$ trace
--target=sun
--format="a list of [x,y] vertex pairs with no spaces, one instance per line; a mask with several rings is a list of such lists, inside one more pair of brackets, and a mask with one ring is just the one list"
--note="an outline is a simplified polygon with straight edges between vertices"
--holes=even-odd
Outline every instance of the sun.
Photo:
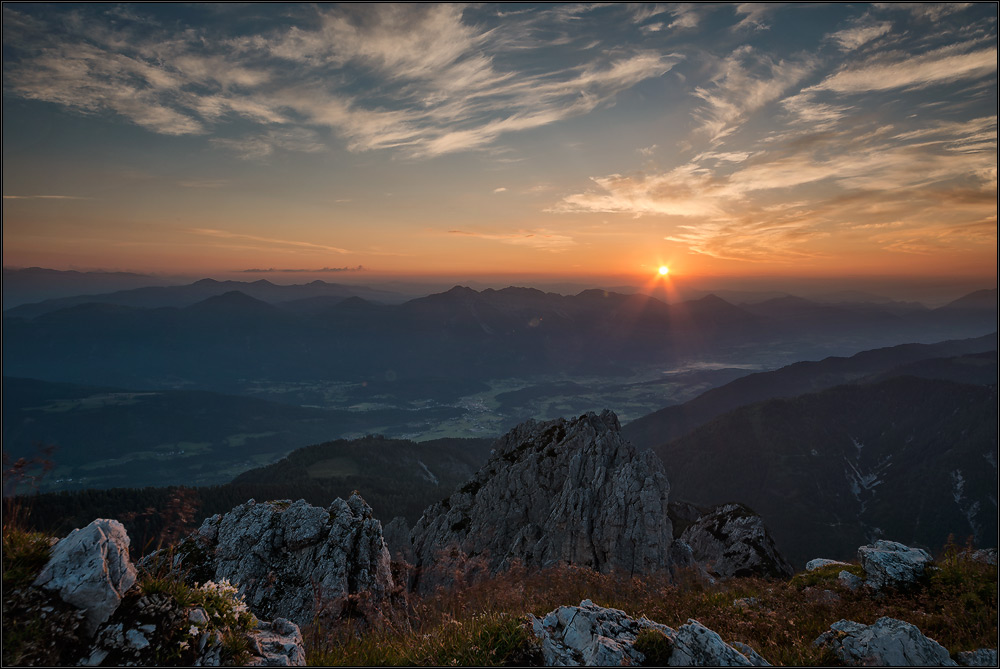
[[670,270],[669,267],[665,266],[666,265],[661,265],[658,270],[658,271],[661,276],[665,276],[669,274]]

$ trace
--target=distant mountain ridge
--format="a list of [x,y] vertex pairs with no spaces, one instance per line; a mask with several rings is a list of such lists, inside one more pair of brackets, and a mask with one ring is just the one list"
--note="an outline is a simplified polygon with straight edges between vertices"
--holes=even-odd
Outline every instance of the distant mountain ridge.
[[751,374],[709,391],[683,404],[667,407],[624,425],[623,432],[626,437],[639,447],[654,447],[680,437],[727,411],[762,400],[795,396],[870,377],[890,375],[895,367],[927,360],[996,351],[997,337],[996,333],[972,339],[946,341],[933,344],[906,344],[861,352],[848,358],[831,357],[818,361],[802,361],[775,370]]
[[[739,307],[713,295],[672,305],[644,295],[588,290],[568,296],[526,288],[476,291],[462,286],[399,304],[376,304],[355,293],[345,306],[316,304],[303,308],[299,299],[332,299],[331,291],[357,292],[356,288],[316,282],[302,286],[277,286],[263,280],[248,284],[203,280],[187,286],[143,289],[118,294],[118,304],[82,303],[28,317],[29,305],[4,313],[4,368],[8,375],[87,384],[153,388],[191,387],[226,392],[243,392],[249,383],[334,379],[352,383],[417,382],[428,377],[482,383],[490,379],[552,374],[627,376],[641,370],[709,355],[738,363],[783,350],[783,361],[869,348],[899,341],[930,341],[980,335],[996,326],[996,308],[938,309],[906,317],[871,309],[846,312],[840,307],[782,297],[782,313]],[[136,307],[127,303],[188,300],[212,293],[186,306]],[[291,309],[274,299],[296,296]],[[231,290],[234,284],[255,290],[253,295]],[[303,291],[322,293],[301,298]]]
[[168,285],[176,282],[168,278],[130,272],[57,270],[38,267],[22,268],[3,267],[2,278],[3,310],[42,300],[62,298],[83,293],[99,293],[159,285]]
[[766,519],[779,549],[799,568],[810,557],[850,558],[858,544],[881,537],[938,550],[953,532],[960,544],[970,535],[980,547],[997,545],[997,386],[968,385],[944,380],[899,376],[874,383],[845,385],[786,399],[773,399],[740,407],[721,415],[684,436],[652,448],[664,461],[676,497],[700,504],[745,503]]
[[91,303],[102,303],[148,309],[163,307],[185,307],[218,295],[238,291],[262,301],[272,303],[289,302],[308,298],[327,297],[344,298],[354,296],[391,303],[402,302],[409,298],[396,293],[360,286],[332,283],[316,280],[306,284],[284,285],[275,284],[265,279],[249,282],[228,280],[222,281],[206,278],[187,285],[159,286],[147,286],[108,293],[81,295],[51,299],[31,304],[24,304],[5,311],[4,316],[30,318],[74,306]]

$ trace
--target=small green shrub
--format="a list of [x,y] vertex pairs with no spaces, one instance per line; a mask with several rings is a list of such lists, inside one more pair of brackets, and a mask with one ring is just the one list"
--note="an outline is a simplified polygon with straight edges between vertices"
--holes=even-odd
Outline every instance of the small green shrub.
[[52,545],[49,537],[37,532],[29,532],[14,528],[6,528],[3,533],[2,543],[3,551],[2,566],[3,570],[2,581],[4,590],[26,587],[32,583],[50,558]]
[[795,574],[790,581],[791,585],[799,589],[810,587],[830,588],[838,585],[838,579],[841,571],[847,571],[863,579],[865,575],[863,568],[859,565],[854,564],[848,565],[834,564],[820,567],[811,571],[805,571]]
[[639,632],[633,647],[645,656],[642,666],[667,666],[674,645],[671,639],[659,630],[648,628]]

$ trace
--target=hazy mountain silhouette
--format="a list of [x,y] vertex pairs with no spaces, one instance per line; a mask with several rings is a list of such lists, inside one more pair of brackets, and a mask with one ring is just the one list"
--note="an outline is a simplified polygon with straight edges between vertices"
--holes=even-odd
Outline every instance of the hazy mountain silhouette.
[[6,311],[4,315],[25,318],[33,318],[42,314],[86,303],[106,303],[140,308],[179,307],[188,306],[212,297],[235,291],[241,292],[264,302],[279,303],[309,298],[358,296],[386,302],[403,302],[407,297],[391,292],[359,286],[330,283],[318,280],[306,284],[288,285],[278,285],[264,279],[251,282],[231,281],[222,281],[206,278],[187,285],[173,286],[148,286],[102,294],[91,294],[45,300],[41,302],[22,305]]
[[[329,298],[329,290],[354,290],[319,281],[303,286],[277,286],[263,280],[249,284],[203,280],[187,286],[130,291],[116,303],[82,303],[28,318],[23,307],[4,313],[4,367],[9,375],[75,383],[152,388],[190,387],[240,393],[249,381],[302,381],[332,379],[356,383],[389,379],[412,384],[425,377],[479,383],[489,379],[554,374],[628,375],[642,369],[703,357],[772,355],[781,350],[785,360],[864,349],[908,339],[922,341],[983,334],[995,326],[995,310],[939,310],[921,314],[917,321],[875,310],[852,312],[795,298],[783,298],[740,308],[714,295],[670,305],[649,296],[590,290],[567,296],[526,288],[477,291],[463,286],[396,305],[371,303],[360,294],[323,309],[285,309],[264,296],[286,297],[310,290],[325,294],[300,299]],[[208,294],[182,307],[139,308],[127,302],[183,301]],[[235,284],[254,291],[252,295],[230,289]]]
[[[848,358],[830,357],[820,361],[802,361],[776,370],[748,375],[711,390],[683,404],[667,407],[631,422],[623,427],[624,435],[639,447],[653,447],[678,438],[726,412],[741,406],[771,398],[791,397],[878,375],[882,378],[909,373],[922,375],[930,374],[934,368],[925,365],[923,374],[916,368],[910,369],[901,366],[920,361],[997,350],[997,335],[993,334],[973,339],[948,341],[932,344],[907,344],[862,352]],[[957,379],[957,371],[943,372],[938,378]],[[961,364],[976,364],[951,362],[939,365],[950,369]]]
[[851,558],[857,546],[878,536],[938,550],[954,532],[960,541],[973,534],[979,546],[997,545],[996,469],[997,455],[997,388],[902,376],[871,384],[846,385],[788,399],[775,399],[742,407],[721,415],[685,436],[652,449],[664,460],[674,496],[700,504],[715,504],[738,500],[764,516],[781,552],[800,568],[810,557]]

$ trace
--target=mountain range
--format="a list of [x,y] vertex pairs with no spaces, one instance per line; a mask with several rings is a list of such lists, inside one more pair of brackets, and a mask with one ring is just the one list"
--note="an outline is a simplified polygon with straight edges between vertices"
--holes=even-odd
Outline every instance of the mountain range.
[[[241,393],[254,383],[319,380],[420,385],[426,378],[482,382],[491,378],[528,377],[553,373],[619,375],[708,355],[736,360],[767,357],[770,365],[908,341],[924,342],[981,335],[996,328],[996,297],[973,295],[938,309],[899,314],[867,306],[855,309],[786,297],[741,308],[713,295],[669,305],[653,297],[589,290],[569,297],[528,288],[477,291],[457,286],[448,291],[389,306],[352,295],[329,307],[324,301],[341,296],[317,295],[272,303],[232,289],[183,306],[151,306],[147,295],[186,295],[186,301],[201,290],[220,291],[231,286],[205,279],[189,286],[127,290],[128,300],[93,302],[79,297],[54,310],[29,304],[4,312],[4,371],[11,376],[95,385],[157,389],[182,387]],[[281,287],[262,281],[250,284],[269,294],[291,295],[285,289],[329,291],[334,284]]]

